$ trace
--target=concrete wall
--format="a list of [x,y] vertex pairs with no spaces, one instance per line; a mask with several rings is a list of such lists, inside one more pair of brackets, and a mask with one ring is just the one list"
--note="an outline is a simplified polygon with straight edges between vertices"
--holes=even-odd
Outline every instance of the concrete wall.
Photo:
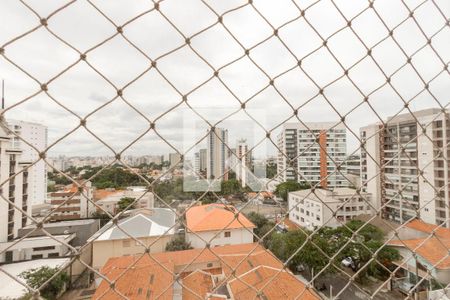
[[[201,237],[196,236],[192,233],[188,232],[186,234],[186,241],[191,243],[192,248],[204,248],[206,245],[205,241],[210,243],[211,247],[218,246],[229,245],[249,243],[253,243],[253,229],[243,229],[238,229],[224,230],[221,232],[217,231],[199,232],[196,233]],[[231,232],[231,237],[225,237],[225,232]],[[213,237],[218,233],[217,237]]]
[[[145,249],[133,239],[122,239],[116,240],[94,241],[93,246],[93,250],[92,265],[94,269],[99,269],[106,263],[109,258],[114,257],[129,255],[140,254],[144,253]],[[151,253],[161,252],[165,251],[165,248],[168,242],[172,239],[173,235],[167,235],[162,237],[154,244],[150,248]],[[148,245],[156,241],[157,237],[149,237],[145,238],[138,238],[143,244]]]

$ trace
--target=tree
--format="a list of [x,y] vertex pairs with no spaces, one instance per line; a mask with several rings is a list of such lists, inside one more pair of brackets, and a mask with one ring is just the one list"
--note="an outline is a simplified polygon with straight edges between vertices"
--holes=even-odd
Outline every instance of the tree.
[[[312,268],[317,272],[323,269],[328,264],[329,260],[327,256],[329,252],[328,246],[328,242],[319,235],[317,234],[313,235],[311,240],[307,240],[307,234],[301,230],[293,230],[286,233],[277,233],[273,235],[269,248],[277,257],[283,261],[290,259],[288,264],[291,270],[295,270],[296,266],[302,265],[308,268],[311,273]],[[325,272],[331,272],[333,268],[328,268]]]
[[134,204],[135,198],[128,197],[124,197],[120,199],[120,200],[117,204],[117,212],[120,212],[124,210],[134,209],[136,206],[135,202]]
[[266,167],[266,177],[270,179],[274,178],[277,174],[277,164],[275,163],[268,163]]
[[310,184],[295,182],[297,181],[287,181],[282,183],[281,183],[276,186],[275,193],[277,196],[281,198],[285,201],[287,201],[289,192],[311,188]]
[[242,191],[241,188],[241,186],[238,180],[234,179],[229,179],[231,180],[222,181],[221,184],[221,192],[219,192],[223,195],[230,195],[234,194],[239,193]]
[[[128,186],[139,185],[145,185],[147,184],[142,178],[119,165],[115,165],[102,170],[102,167],[98,167],[90,168],[86,169],[86,172],[82,175],[82,179],[89,179],[94,176],[91,180],[93,185],[94,186],[100,189],[107,188],[113,188],[120,189]],[[143,176],[147,181],[151,182],[151,180]]]
[[[246,215],[247,217],[256,227],[254,230],[254,233],[257,237],[254,238],[256,243],[257,242],[258,242],[260,238],[264,238],[263,242],[266,247],[269,245],[273,235],[275,231],[271,229],[275,226],[275,222],[270,221],[264,216],[255,212],[251,212]],[[268,232],[272,232],[268,234],[267,235]]]
[[191,244],[186,242],[184,238],[180,236],[174,238],[168,243],[167,244],[165,250],[168,251],[176,251],[192,249]]
[[19,276],[23,278],[29,286],[35,289],[39,288],[45,283],[53,276],[57,273],[56,277],[51,280],[47,285],[40,290],[41,295],[43,298],[51,300],[56,299],[63,290],[65,286],[69,281],[69,276],[63,271],[59,273],[57,272],[61,271],[57,267],[53,268],[46,266],[38,268],[29,270],[21,273]]

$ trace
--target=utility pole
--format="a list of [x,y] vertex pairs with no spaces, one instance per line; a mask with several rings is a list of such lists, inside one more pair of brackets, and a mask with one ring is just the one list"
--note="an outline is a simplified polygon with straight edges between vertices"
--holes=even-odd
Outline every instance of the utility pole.
[[2,80],[2,92],[1,105],[1,109],[4,109],[5,107],[4,91],[4,82],[5,82],[3,78]]

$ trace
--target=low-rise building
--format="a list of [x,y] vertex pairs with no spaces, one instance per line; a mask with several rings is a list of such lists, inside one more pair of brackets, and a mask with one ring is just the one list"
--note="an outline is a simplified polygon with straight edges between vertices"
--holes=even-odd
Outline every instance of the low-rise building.
[[29,225],[23,228],[19,229],[18,234],[18,238],[25,237],[34,237],[47,236],[46,233],[53,235],[60,235],[75,234],[75,236],[70,243],[75,247],[80,247],[84,246],[89,238],[97,232],[100,228],[100,221],[96,219],[84,219],[82,220],[73,220],[56,222],[46,223],[43,224],[43,228],[45,232],[41,229],[37,229],[35,225]]
[[93,248],[93,262],[92,266],[96,269],[101,268],[109,258],[113,257],[126,255],[141,254],[145,252],[146,247],[149,247],[150,252],[159,252],[164,251],[167,244],[173,237],[175,230],[174,228],[176,215],[171,209],[161,208],[155,208],[150,210],[146,209],[138,209],[127,212],[128,216],[119,220],[116,224],[109,222],[87,241],[92,242]]
[[90,181],[85,182],[79,182],[80,187],[75,183],[65,190],[57,192],[53,192],[49,194],[49,202],[52,207],[51,220],[54,221],[70,220],[74,219],[87,218],[91,217],[95,210],[93,199],[93,189]]
[[70,255],[70,248],[66,245],[70,245],[75,237],[74,233],[70,234],[62,235],[53,235],[53,238],[48,236],[43,236],[19,239],[8,242],[0,243],[0,252],[6,251],[4,260],[0,260],[0,262],[8,263],[20,261],[31,260],[46,258],[54,258],[68,256]]
[[[242,214],[238,212],[234,206],[221,204],[207,204],[209,205],[196,206],[189,208],[186,213],[186,221],[187,225],[186,232],[186,241],[190,243],[193,248],[203,248],[208,244],[213,247],[218,246],[240,244],[253,243],[253,230],[256,226]],[[234,216],[238,214],[237,218]]]
[[[102,275],[115,283],[114,289],[132,299],[137,299],[145,297],[149,299],[247,299],[288,300],[292,299],[313,300],[320,299],[319,295],[312,289],[307,286],[289,271],[285,269],[283,263],[270,252],[259,245],[254,243],[216,247],[205,249],[195,249],[171,252],[155,253],[151,257],[147,255],[126,256],[111,258],[101,270]],[[111,285],[105,280],[98,279],[98,287],[92,299],[103,299],[107,300],[120,299],[119,295],[111,289]],[[174,275],[178,276],[179,280],[174,280]]]
[[290,192],[288,196],[289,214],[289,219],[300,226],[312,230],[318,227],[327,226],[335,228],[350,220],[354,219],[357,216],[365,214],[372,214],[374,210],[370,194],[366,193],[357,193],[356,189],[346,188],[337,188],[332,191],[324,189],[318,189],[312,190],[310,189]]
[[[26,282],[25,279],[19,276],[24,272],[44,267],[53,268],[65,269],[66,273],[70,275],[70,268],[67,268],[70,262],[70,258],[54,258],[50,259],[42,259],[6,264],[1,266],[2,272],[0,272],[0,299],[28,299],[25,296],[30,293],[25,286]],[[15,280],[11,279],[10,275],[13,276]]]
[[397,230],[397,238],[388,241],[388,245],[398,250],[402,258],[400,261],[393,262],[400,268],[395,275],[394,284],[394,288],[404,289],[406,287],[412,288],[418,281],[422,280],[421,284],[417,287],[416,291],[426,290],[429,289],[429,283],[431,280],[436,281],[444,287],[450,284],[450,259],[449,255],[450,243],[450,229],[431,224],[416,219],[407,223],[402,227]]
[[[94,192],[99,199],[96,202],[97,207],[97,211],[102,212],[106,212],[114,216],[118,211],[118,205],[119,201],[123,198],[130,198],[137,199],[136,203],[134,208],[138,209],[143,208],[149,209],[153,208],[154,202],[154,194],[144,187],[129,187],[124,190],[115,190],[103,192],[99,191]],[[105,197],[100,198],[103,194]]]

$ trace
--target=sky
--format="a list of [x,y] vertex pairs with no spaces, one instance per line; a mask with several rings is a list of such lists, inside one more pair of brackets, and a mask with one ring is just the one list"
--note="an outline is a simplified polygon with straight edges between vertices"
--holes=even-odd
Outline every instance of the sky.
[[[238,1],[234,0],[165,0],[158,3],[159,11],[149,11],[155,6],[153,1],[100,0],[82,1],[24,0],[25,5],[16,0],[1,0],[0,5],[0,44],[4,51],[0,58],[0,78],[5,80],[6,118],[37,122],[48,126],[48,155],[88,156],[107,155],[124,150],[124,155],[163,154],[177,150],[183,152],[193,144],[206,145],[205,141],[198,142],[210,124],[229,129],[229,145],[232,149],[237,139],[246,138],[261,156],[274,154],[277,134],[284,122],[338,121],[344,116],[348,131],[348,153],[357,150],[359,128],[402,112],[406,100],[411,110],[447,106],[450,99],[450,72],[443,67],[450,62],[450,2],[446,0],[423,1],[376,0],[371,8],[368,1],[356,0],[313,1],[269,0]],[[42,26],[31,32],[43,18],[47,19],[47,28]],[[85,119],[87,129],[78,127],[81,119]],[[47,83],[47,94],[41,91],[42,83]],[[80,61],[80,53],[86,53],[86,61]],[[117,90],[122,90],[122,97],[117,97]],[[270,131],[272,142],[265,137]],[[391,78],[390,84],[386,84],[386,76]],[[118,34],[117,26],[121,27],[122,35]],[[156,60],[156,70],[150,63]],[[364,95],[371,95],[365,103]],[[149,128],[153,122],[156,130]]]

